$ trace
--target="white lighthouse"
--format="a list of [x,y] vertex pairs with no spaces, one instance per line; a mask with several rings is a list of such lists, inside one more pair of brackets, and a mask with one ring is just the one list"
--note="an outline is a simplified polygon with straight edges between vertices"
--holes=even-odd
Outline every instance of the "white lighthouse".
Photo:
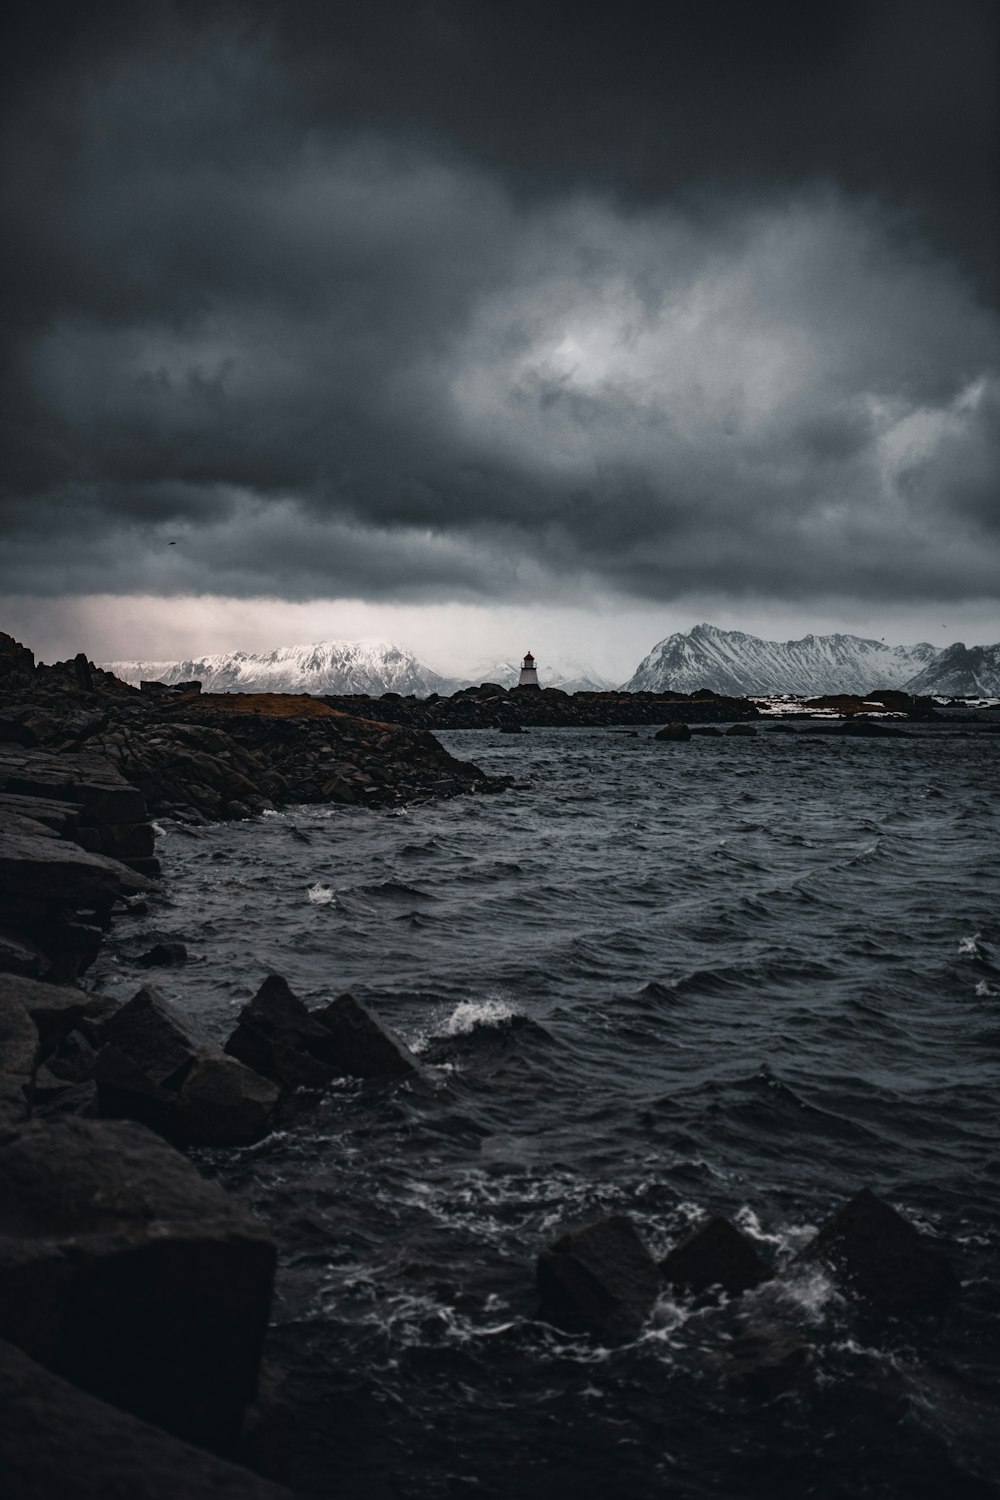
[[535,659],[529,650],[524,657],[519,676],[518,687],[530,686],[539,687]]

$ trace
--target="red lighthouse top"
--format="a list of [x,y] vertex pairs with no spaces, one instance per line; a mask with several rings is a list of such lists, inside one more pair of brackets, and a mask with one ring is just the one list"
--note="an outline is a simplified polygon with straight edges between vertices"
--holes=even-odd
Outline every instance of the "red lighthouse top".
[[533,663],[534,658],[532,654],[529,650],[525,655],[524,660],[525,666],[529,663]]

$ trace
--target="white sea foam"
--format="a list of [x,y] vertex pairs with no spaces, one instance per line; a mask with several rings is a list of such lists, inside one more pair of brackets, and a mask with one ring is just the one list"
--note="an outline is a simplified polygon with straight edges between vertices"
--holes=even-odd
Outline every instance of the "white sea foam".
[[517,1012],[506,1002],[494,999],[489,1000],[461,1002],[450,1015],[445,1025],[444,1034],[451,1036],[465,1035],[480,1026],[498,1026],[511,1019]]
[[307,897],[310,903],[321,906],[333,904],[335,897],[332,887],[317,883],[308,888]]
[[984,980],[979,980],[975,986],[975,995],[980,998],[993,997],[1000,995],[1000,991],[990,987],[988,983]]
[[979,941],[981,934],[978,932],[971,937],[960,938],[957,951],[960,956],[977,957],[980,955]]

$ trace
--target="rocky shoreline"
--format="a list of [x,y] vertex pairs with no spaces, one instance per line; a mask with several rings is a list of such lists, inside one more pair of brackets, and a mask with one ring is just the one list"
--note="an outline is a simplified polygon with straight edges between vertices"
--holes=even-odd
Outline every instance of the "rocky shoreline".
[[[0,1444],[11,1500],[48,1496],[288,1496],[289,1414],[279,1375],[262,1360],[278,1253],[270,1231],[192,1166],[186,1148],[245,1146],[295,1122],[328,1083],[345,1075],[427,1088],[425,1069],[404,1044],[349,994],[310,1011],[277,974],[269,977],[241,1012],[224,1048],[213,1046],[150,985],[120,1005],[81,986],[112,921],[146,910],[158,891],[152,817],[170,815],[184,822],[245,817],[283,803],[328,801],[369,806],[500,790],[507,784],[447,755],[428,728],[669,722],[676,740],[724,720],[751,734],[757,709],[745,700],[582,694],[478,688],[445,700],[330,700],[264,695],[202,696],[195,687],[128,689],[81,657],[56,667],[38,667],[25,647],[0,636],[0,1385]],[[575,1229],[541,1250],[536,1273],[543,1318],[605,1337],[634,1337],[664,1284],[702,1298],[720,1286],[732,1300],[779,1274],[731,1224],[715,1219],[657,1265],[627,1219],[612,1219]],[[869,1304],[892,1314],[953,1297],[958,1280],[911,1225],[863,1193],[821,1230],[813,1251]],[[768,1395],[809,1380],[810,1354],[782,1330],[749,1322],[719,1357],[717,1375]],[[149,968],[184,956],[164,948],[145,955]]]

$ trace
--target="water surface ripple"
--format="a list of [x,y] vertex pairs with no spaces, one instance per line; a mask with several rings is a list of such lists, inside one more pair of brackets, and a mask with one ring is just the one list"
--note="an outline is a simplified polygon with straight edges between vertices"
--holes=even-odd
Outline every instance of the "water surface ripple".
[[[997,1494],[999,1421],[986,1391],[1000,1375],[998,1062],[1000,1058],[1000,739],[930,730],[900,741],[834,741],[780,734],[659,746],[648,732],[546,730],[515,737],[474,731],[440,736],[451,751],[518,779],[515,791],[378,815],[348,808],[306,808],[191,833],[170,822],[162,840],[169,894],[140,931],[119,930],[99,977],[106,988],[129,995],[140,977],[132,961],[152,931],[184,937],[193,961],[162,976],[162,987],[220,1041],[267,971],[281,972],[308,1001],[352,989],[420,1050],[434,1080],[431,1089],[346,1083],[331,1090],[299,1124],[247,1151],[201,1155],[201,1165],[248,1198],[278,1233],[283,1251],[272,1351],[290,1372],[299,1410],[297,1491],[304,1497],[548,1497],[564,1486],[589,1497],[895,1497]],[[816,1349],[815,1387],[762,1403],[722,1389],[714,1362],[734,1330],[734,1308],[698,1313],[665,1297],[642,1338],[622,1350],[564,1336],[534,1319],[534,1254],[562,1226],[613,1210],[630,1213],[659,1255],[707,1210],[732,1215],[781,1263],[842,1200],[866,1183],[916,1220],[952,1259],[965,1285],[951,1312],[894,1324],[867,1318],[822,1277],[800,1275],[754,1294],[752,1317],[793,1328]]]

